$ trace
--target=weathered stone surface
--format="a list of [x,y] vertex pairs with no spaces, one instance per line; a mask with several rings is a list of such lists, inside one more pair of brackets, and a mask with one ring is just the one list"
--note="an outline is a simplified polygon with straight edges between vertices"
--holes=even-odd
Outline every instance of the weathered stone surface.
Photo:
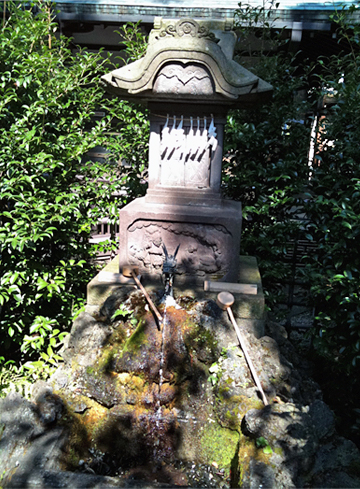
[[[133,264],[139,265],[141,269],[154,272],[161,270],[163,262],[163,255],[162,244],[166,243],[173,248],[174,244],[181,245],[176,270],[177,275],[190,274],[203,277],[209,274],[219,274],[222,270],[228,271],[231,265],[231,257],[230,253],[232,236],[223,224],[187,223],[183,224],[168,222],[151,221],[143,219],[138,219],[128,227],[129,261]],[[208,248],[212,248],[212,254],[208,253]]]
[[333,413],[327,405],[321,400],[316,400],[309,406],[309,413],[312,419],[316,435],[319,440],[325,440],[334,435],[335,431],[335,418]]
[[332,472],[336,470],[335,467],[343,469],[353,467],[355,474],[360,468],[358,465],[359,461],[359,453],[354,443],[341,437],[336,437],[330,442],[323,446],[317,451],[315,463],[313,470],[314,473],[321,472]]
[[61,417],[63,412],[64,404],[61,398],[57,395],[49,391],[45,391],[36,397],[36,404],[40,421],[45,425],[50,425],[61,419]]
[[[70,488],[79,488],[90,487],[96,489],[104,489],[112,487],[131,487],[130,485],[125,485],[114,478],[81,473],[76,473],[61,471],[51,471],[47,470],[40,473],[36,473],[32,470],[28,472],[16,472],[9,482],[6,487],[11,488],[17,488],[21,489],[28,488]],[[141,485],[139,483],[139,487],[147,488],[154,487],[147,484]]]
[[160,331],[154,325],[154,321],[152,315],[148,313],[143,322],[139,324],[135,332],[125,343],[125,348],[114,357],[112,368],[115,372],[135,372],[133,373],[144,375],[149,382],[153,382],[159,375],[161,352],[161,347],[162,339]]
[[132,278],[124,277],[120,272],[119,261],[119,257],[117,254],[116,257],[108,263],[105,266],[87,285],[87,309],[94,305],[104,305],[108,297],[118,297],[117,294],[122,295],[126,290],[125,294],[129,294],[129,289],[137,286]]
[[312,420],[308,413],[308,408],[303,408],[290,403],[285,404],[276,404],[268,406],[261,410],[251,410],[246,413],[243,420],[242,427],[244,433],[253,438],[263,437],[273,446],[278,446],[292,456],[294,446],[305,448],[312,455],[314,452],[317,438],[313,428]]
[[[323,439],[334,435],[334,418],[329,408],[321,400],[315,400],[313,404],[308,407],[302,407],[290,404],[268,406],[261,410],[252,409],[245,414],[242,423],[242,429],[245,434],[255,439],[264,438],[274,452],[269,458],[269,462],[274,464],[277,469],[273,474],[269,473],[269,469],[265,470],[264,480],[271,480],[275,475],[277,482],[276,487],[301,487],[306,482],[311,487],[355,487],[355,479],[359,483],[359,470],[360,456],[359,451],[352,442],[341,438],[335,438],[333,442],[320,446]],[[254,473],[250,465],[248,477],[252,480]],[[291,484],[283,483],[284,474],[288,482],[290,476]]]
[[[273,469],[268,465],[266,463],[257,461],[252,459],[249,465],[249,469],[248,486],[250,489],[261,488],[271,488],[280,487],[277,483]],[[292,486],[290,485],[285,487],[291,488]],[[244,486],[247,487],[247,484]]]
[[242,67],[232,59],[236,39],[235,35],[223,21],[196,21],[192,19],[181,19],[176,21],[157,18],[149,38],[149,44],[145,57],[131,64],[103,76],[103,80],[106,84],[109,90],[123,98],[133,98],[137,94],[137,99],[162,101],[170,96],[189,101],[207,100],[211,98],[219,103],[234,102],[238,100],[248,105],[261,95],[265,96],[272,92],[272,87]]
[[[125,286],[120,288],[115,289],[111,294],[102,304],[97,316],[95,316],[96,319],[104,321],[110,321],[114,313],[118,310],[121,305],[125,303],[131,292],[134,292],[134,286]],[[142,294],[139,299],[140,292],[138,292],[138,302],[142,300],[141,306],[144,307],[144,298]],[[131,310],[135,309],[133,306]],[[131,295],[134,297],[134,294]]]
[[[24,399],[19,394],[10,394],[4,399],[0,399],[0,460],[1,474],[3,479],[1,483],[4,487],[17,487],[11,484],[15,474],[21,474],[39,473],[49,464],[51,459],[59,457],[59,445],[61,445],[62,428],[54,426],[49,421],[55,422],[58,418],[55,414],[50,421],[46,413],[52,411],[44,406],[39,406]],[[19,482],[18,487],[27,487],[22,478],[22,486]],[[46,403],[42,399],[41,404]],[[46,427],[51,425],[50,430]]]
[[68,340],[66,349],[64,350],[63,355],[65,359],[74,357],[79,364],[85,366],[91,365],[99,354],[99,350],[105,343],[112,331],[109,325],[98,321],[86,312],[82,312],[74,322],[72,328],[69,340]]
[[134,200],[120,211],[120,268],[127,265],[138,266],[141,273],[145,278],[155,276],[160,277],[164,254],[162,246],[164,244],[171,254],[180,243],[177,257],[176,280],[177,285],[196,283],[203,285],[204,280],[221,279],[225,281],[237,281],[241,226],[241,204],[237,202],[224,201],[221,207],[189,205],[149,203],[145,197]]
[[[166,312],[168,320],[163,335],[158,330],[154,320],[144,309],[144,303],[135,291],[124,301],[137,307],[138,325],[133,325],[126,317],[112,323],[110,335],[103,336],[97,341],[90,339],[99,332],[99,324],[86,314],[81,320],[89,339],[83,352],[85,366],[78,363],[79,325],[73,328],[74,339],[70,337],[65,364],[56,373],[52,380],[56,394],[50,384],[39,382],[33,389],[33,403],[14,395],[0,401],[0,465],[5,469],[3,486],[10,487],[165,487],[177,485],[191,487],[294,487],[360,487],[360,453],[354,444],[335,434],[333,413],[319,397],[318,386],[308,381],[309,370],[304,359],[296,357],[290,343],[280,331],[281,345],[269,336],[258,339],[244,330],[249,350],[270,402],[269,406],[263,407],[227,316],[211,300],[199,305],[192,299],[178,301],[189,310],[168,308]],[[293,402],[288,401],[283,390],[286,385],[291,392]],[[308,382],[306,401],[303,385]],[[111,328],[105,319],[102,326]]]

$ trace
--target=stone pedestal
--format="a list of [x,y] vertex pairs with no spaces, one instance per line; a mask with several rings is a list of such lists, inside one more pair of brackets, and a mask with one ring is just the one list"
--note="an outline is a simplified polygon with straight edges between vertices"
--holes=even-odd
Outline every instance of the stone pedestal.
[[228,22],[216,21],[198,22],[192,19],[177,20],[156,18],[150,35],[148,48],[144,57],[102,77],[109,91],[121,97],[148,105],[150,115],[149,166],[148,188],[145,198],[137,199],[120,211],[120,266],[136,265],[149,283],[158,281],[166,255],[172,256],[180,245],[176,258],[175,281],[179,285],[203,284],[204,280],[236,282],[239,271],[240,240],[242,215],[240,203],[223,200],[220,193],[224,127],[229,108],[252,106],[270,96],[272,87],[237,63],[233,58],[236,36]]
[[241,204],[233,201],[219,200],[218,205],[206,205],[196,206],[180,204],[171,204],[149,203],[145,197],[134,201],[123,209],[120,213],[120,268],[127,265],[139,266],[141,275],[149,281],[157,283],[161,273],[164,253],[162,247],[163,243],[171,255],[179,244],[180,246],[177,256],[176,279],[176,284],[194,284],[203,285],[204,280],[219,280],[231,282],[237,280],[241,227]]
[[[218,280],[231,282],[237,280],[242,216],[240,203],[222,199],[220,192],[223,143],[223,131],[226,120],[222,109],[213,107],[214,113],[210,113],[209,106],[163,103],[150,104],[149,184],[145,198],[137,199],[120,211],[120,268],[129,265],[138,266],[142,275],[152,282],[157,282],[162,268],[164,256],[163,244],[171,255],[180,244],[177,256],[176,282],[180,284],[198,284],[202,286],[204,280]],[[216,144],[213,148],[209,143],[208,130],[212,123],[216,130]],[[176,133],[179,139],[175,143],[171,141],[171,125],[177,128],[180,124],[182,129]],[[167,115],[172,109],[173,118]]]

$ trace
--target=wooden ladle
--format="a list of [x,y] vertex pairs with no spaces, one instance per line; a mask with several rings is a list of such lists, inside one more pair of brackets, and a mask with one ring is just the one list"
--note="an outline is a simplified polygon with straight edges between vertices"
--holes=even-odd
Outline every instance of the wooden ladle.
[[163,318],[151,299],[146,290],[141,283],[138,277],[139,272],[139,268],[135,266],[123,266],[122,269],[122,274],[126,277],[132,277],[136,284],[143,294],[156,317],[158,322],[158,329],[160,330],[163,322]]
[[217,299],[217,305],[223,310],[227,310],[230,320],[236,332],[239,342],[241,348],[243,352],[253,378],[257,387],[260,392],[265,406],[268,405],[268,402],[265,394],[263,390],[259,379],[246,347],[245,343],[235,319],[231,307],[235,300],[233,295],[231,293],[223,291],[218,294]]

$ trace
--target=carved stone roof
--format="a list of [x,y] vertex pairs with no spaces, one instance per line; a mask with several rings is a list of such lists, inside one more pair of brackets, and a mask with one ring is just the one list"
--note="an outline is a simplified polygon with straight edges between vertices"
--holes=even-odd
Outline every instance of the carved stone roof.
[[210,101],[235,105],[254,102],[259,97],[270,94],[272,90],[271,86],[244,68],[232,59],[236,38],[235,33],[230,30],[229,21],[195,21],[191,19],[167,20],[156,18],[149,39],[148,49],[144,57],[102,77],[109,90],[124,98],[140,101],[196,100],[198,102],[206,102]]

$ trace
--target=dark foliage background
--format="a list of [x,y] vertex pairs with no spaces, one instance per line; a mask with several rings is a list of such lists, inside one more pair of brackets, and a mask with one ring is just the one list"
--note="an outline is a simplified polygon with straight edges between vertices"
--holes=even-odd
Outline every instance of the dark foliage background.
[[[60,359],[56,351],[70,326],[73,316],[83,304],[86,284],[95,274],[93,258],[101,245],[94,245],[89,242],[90,227],[106,216],[112,224],[118,221],[118,209],[128,200],[144,192],[146,173],[148,126],[144,112],[125,102],[106,97],[100,82],[100,76],[114,67],[99,53],[95,54],[82,50],[72,54],[69,40],[58,36],[50,3],[40,0],[31,5],[7,2],[7,12],[0,29],[0,328],[1,362],[16,371],[26,373],[24,365],[35,378]],[[100,162],[91,160],[86,153],[97,146],[105,146],[108,157]],[[124,36],[130,55],[136,44],[129,45],[128,31]],[[100,107],[106,116],[98,120],[95,116]],[[129,163],[125,168],[119,164],[123,159]]]
[[[359,89],[360,85],[359,56],[360,26],[350,21],[360,8],[356,1],[350,8],[340,8],[330,17],[337,30],[338,43],[345,50],[329,59],[323,58],[312,64],[303,60],[302,53],[292,56],[291,51],[283,48],[281,32],[277,40],[269,20],[268,10],[246,6],[238,13],[238,21],[243,21],[250,15],[255,24],[250,22],[250,28],[239,27],[241,47],[252,70],[275,87],[271,103],[251,113],[235,112],[229,117],[227,132],[227,157],[225,167],[225,190],[228,195],[243,202],[245,222],[242,237],[242,253],[255,254],[258,259],[269,306],[274,312],[279,304],[285,300],[284,285],[290,281],[293,271],[288,260],[294,240],[300,239],[311,246],[312,252],[304,255],[296,276],[309,291],[307,305],[315,311],[313,327],[310,332],[313,348],[312,353],[327,400],[341,416],[354,441],[360,428],[359,394],[360,324],[360,257],[359,250],[360,216]],[[260,40],[258,52],[249,52],[247,39],[255,33]],[[308,160],[312,126],[316,131],[313,139],[315,158]]]

